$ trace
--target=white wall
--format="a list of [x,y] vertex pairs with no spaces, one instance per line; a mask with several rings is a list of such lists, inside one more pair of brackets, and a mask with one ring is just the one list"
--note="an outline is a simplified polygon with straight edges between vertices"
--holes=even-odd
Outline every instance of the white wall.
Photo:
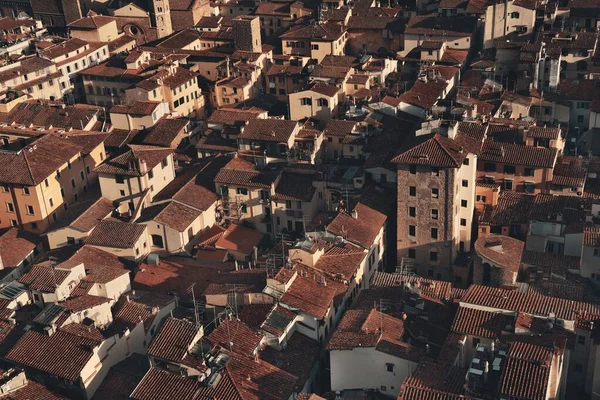
[[[350,350],[330,350],[331,386],[332,391],[369,388],[375,389],[389,396],[396,398],[399,393],[401,384],[416,368],[418,364],[414,362],[392,356],[378,351],[371,347],[363,347]],[[394,372],[387,372],[387,363],[394,364]],[[381,390],[384,385],[386,390]]]

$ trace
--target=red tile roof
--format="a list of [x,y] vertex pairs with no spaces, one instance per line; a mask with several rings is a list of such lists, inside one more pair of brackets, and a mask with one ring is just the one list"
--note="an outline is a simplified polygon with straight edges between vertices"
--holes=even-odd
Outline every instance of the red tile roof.
[[287,143],[291,136],[298,127],[298,123],[295,121],[267,118],[269,119],[254,119],[250,120],[239,135],[239,139],[252,140]]
[[558,150],[554,148],[548,148],[528,146],[518,144],[497,142],[487,138],[484,143],[480,158],[483,161],[499,162],[508,164],[521,165],[544,168],[553,168],[557,158]]
[[359,124],[358,122],[354,121],[331,119],[327,124],[324,130],[324,132],[327,137],[336,136],[345,136],[357,130],[358,130]]
[[403,285],[409,284],[419,289],[422,295],[438,300],[451,298],[452,288],[452,284],[449,282],[424,278],[419,276],[408,276],[397,273],[378,272],[380,271],[374,273],[371,282],[371,287],[376,288],[392,288],[397,287],[399,288]]
[[501,375],[499,388],[499,392],[512,398],[525,398],[533,400],[542,400],[547,398],[548,383],[550,379],[553,350],[548,348],[528,343],[520,342],[515,342],[510,344],[505,366]]
[[8,400],[67,400],[68,398],[53,392],[49,389],[42,385],[36,382],[29,380],[25,385],[20,387],[6,395],[3,399]]
[[169,317],[165,321],[160,330],[148,348],[147,353],[152,357],[171,362],[178,363],[182,360],[194,343],[192,342],[198,331],[194,324],[186,320]]
[[104,297],[97,296],[86,294],[80,296],[71,298],[67,300],[60,304],[64,305],[70,311],[74,313],[78,313],[85,310],[107,303],[111,302],[111,299]]
[[214,180],[217,183],[246,187],[262,188],[267,189],[271,187],[279,172],[267,170],[259,171],[254,168],[254,164],[244,160],[239,157],[234,158],[218,172]]
[[99,222],[95,229],[91,233],[86,240],[86,244],[90,245],[106,247],[123,248],[132,248],[140,237],[146,232],[146,224],[127,223],[115,220],[104,220]]
[[463,393],[464,389],[464,377],[467,371],[466,368],[450,365],[428,362],[422,364],[408,377],[405,380],[401,387],[401,394],[409,388],[421,389],[442,392],[449,395],[459,395]]
[[318,283],[315,276],[297,276],[290,287],[283,295],[279,301],[293,309],[297,309],[318,319],[323,319],[326,315],[330,307],[332,307],[334,298],[337,292],[335,288],[322,282],[326,281],[323,277]]
[[253,253],[255,247],[261,242],[265,235],[258,231],[235,224],[231,224],[216,242],[214,247],[228,250],[233,252],[237,252],[246,255]]
[[59,269],[55,269],[52,262],[44,262],[33,266],[29,271],[21,276],[18,281],[32,290],[35,290],[47,293],[53,293],[56,289],[56,287],[64,282],[70,274],[70,270]]
[[242,356],[248,356],[253,357],[258,350],[260,344],[264,336],[260,333],[252,329],[242,322],[236,319],[225,319],[225,321],[221,322],[217,328],[209,335],[204,339],[213,346],[220,346]]
[[524,293],[518,290],[513,290],[489,287],[473,284],[468,288],[466,294],[461,298],[461,303],[471,304],[503,310],[514,311],[520,311],[539,316],[547,316],[554,313],[557,318],[568,320],[575,320],[575,314],[581,312],[600,313],[600,305],[576,301],[567,300],[540,294],[534,291],[528,291]]
[[268,346],[260,353],[260,358],[273,365],[275,365],[298,378],[294,388],[294,392],[301,392],[305,385],[315,364],[318,360],[320,351],[319,343],[311,339],[298,332],[294,332],[291,337],[287,339],[285,348],[280,351]]
[[113,308],[114,323],[118,325],[121,324],[131,330],[141,322],[143,322],[146,329],[148,329],[154,319],[155,314],[150,306],[127,298],[126,296],[122,296]]
[[7,152],[0,153],[0,163],[4,166],[0,171],[0,182],[7,183],[19,184],[27,186],[35,186],[42,182],[51,175],[55,174],[57,170],[71,159],[82,152],[82,147],[73,143],[67,139],[54,134],[47,134],[34,141],[17,153]]
[[0,236],[0,261],[4,268],[13,267],[17,266],[21,262],[34,250],[41,241],[41,238],[35,235],[22,231],[15,227],[13,227]]
[[78,265],[83,263],[86,271],[86,276],[81,279],[85,281],[106,284],[121,276],[129,273],[126,267],[131,265],[130,263],[121,259],[117,256],[94,247],[85,245],[67,260],[57,266],[62,269],[71,269]]
[[6,356],[8,360],[19,365],[25,366],[71,381],[75,381],[79,379],[82,371],[94,354],[94,348],[100,345],[101,341],[91,338],[90,334],[84,337],[72,332],[77,332],[71,325],[80,326],[83,331],[88,331],[89,327],[76,324],[71,324],[64,328],[60,328],[52,335],[43,334],[32,330],[27,331]]
[[377,350],[396,357],[407,359],[413,361],[419,361],[425,354],[424,350],[412,346],[407,342],[403,341],[403,337],[405,332],[404,321],[387,314],[384,314],[374,309],[368,310],[364,309],[358,310],[353,309],[346,312],[332,336],[326,347],[327,350],[351,350],[358,347],[373,347]]
[[384,226],[388,216],[360,202],[353,209],[352,215],[341,211],[327,227],[327,231],[339,236],[343,236],[347,240],[360,246],[366,249],[370,249],[375,243],[377,236]]
[[216,399],[224,399],[241,400],[239,392],[228,374],[223,374],[222,378],[216,385],[212,386],[203,385],[196,379],[189,378],[182,375],[154,367],[151,368],[131,394],[131,399],[136,400],[176,399],[187,400],[191,400],[195,398]]
[[467,155],[466,151],[461,151],[461,145],[456,141],[439,134],[435,134],[424,141],[421,138],[421,143],[413,147],[394,158],[392,162],[400,164],[431,165],[446,168],[457,168],[461,166],[464,159]]
[[266,113],[266,111],[258,108],[253,107],[246,109],[233,109],[235,108],[218,109],[213,112],[208,119],[208,123],[229,125],[233,125],[239,123],[246,122],[258,118],[261,114]]
[[272,198],[274,201],[298,201],[311,202],[317,189],[313,186],[314,176],[311,174],[299,173],[283,172],[275,189],[275,193]]
[[499,313],[487,311],[461,306],[458,310],[451,328],[453,332],[491,339],[496,339],[501,333],[507,325],[512,325],[512,317]]
[[297,40],[306,39],[318,41],[334,41],[340,38],[344,34],[345,30],[342,25],[331,22],[326,22],[326,23],[302,25],[292,28],[279,36],[283,41],[288,40]]
[[450,18],[434,15],[420,15],[411,17],[406,27],[405,34],[427,35],[459,37],[467,37],[472,35],[476,27],[477,19],[469,17],[454,17]]
[[475,243],[475,251],[481,256],[499,266],[514,272],[518,272],[520,265],[525,242],[507,236],[499,235],[491,235],[489,236],[479,238]]
[[137,168],[131,168],[131,163],[143,160],[146,162],[146,170],[149,171],[171,155],[174,150],[166,148],[142,145],[129,145],[129,151],[107,160],[94,169],[95,172],[101,174],[120,174],[130,176],[143,176],[144,174]]

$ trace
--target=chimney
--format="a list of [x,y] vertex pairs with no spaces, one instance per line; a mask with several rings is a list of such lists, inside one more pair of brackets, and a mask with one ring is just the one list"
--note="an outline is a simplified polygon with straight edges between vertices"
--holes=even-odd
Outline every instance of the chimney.
[[0,254],[0,269],[4,269],[3,260],[2,262],[2,257]]
[[139,169],[141,174],[143,175],[147,173],[147,165],[145,160],[141,159],[139,161]]
[[355,208],[352,212],[352,217],[355,219],[359,218],[358,217],[358,213],[356,209]]
[[230,68],[229,63],[230,65],[230,60],[228,56],[226,59],[226,78],[229,78],[230,76]]

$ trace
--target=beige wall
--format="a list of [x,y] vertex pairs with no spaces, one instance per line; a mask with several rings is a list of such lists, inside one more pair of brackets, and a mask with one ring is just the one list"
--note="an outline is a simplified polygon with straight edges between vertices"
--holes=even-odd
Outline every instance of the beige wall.
[[316,60],[320,63],[326,55],[343,55],[346,42],[348,37],[348,33],[344,33],[340,38],[334,41],[321,41],[305,39],[306,40],[292,40],[282,39],[282,44],[283,54],[306,56]]
[[502,183],[504,179],[513,180],[513,191],[523,192],[524,190],[523,186],[525,182],[532,182],[535,186],[534,193],[546,192],[547,186],[552,179],[553,173],[552,169],[548,168],[534,168],[534,172],[533,176],[525,176],[525,169],[530,167],[515,165],[515,174],[504,174],[504,163],[496,163],[496,172],[485,171],[485,161],[479,159],[478,163],[477,174],[477,180],[484,180],[485,177],[493,177],[497,183],[503,184]]
[[[337,95],[333,97],[331,97],[314,92],[310,90],[298,92],[289,94],[290,119],[295,120],[300,120],[306,118],[316,118],[324,124],[331,119],[337,117],[338,101]],[[302,105],[302,98],[310,98],[312,101],[312,105]],[[327,106],[319,106],[319,100],[327,100]]]
[[502,38],[508,35],[515,35],[518,26],[525,26],[527,30],[518,36],[531,34],[535,23],[535,11],[514,5],[514,1],[494,3],[487,7],[486,11],[484,27],[484,48],[494,47],[494,40]]
[[71,37],[77,38],[91,42],[108,42],[116,39],[119,35],[116,21],[112,21],[100,27],[95,30],[91,31],[83,30],[71,29]]
[[151,170],[153,174],[153,178],[149,178],[149,174],[140,177],[124,176],[124,183],[116,183],[116,175],[99,174],[99,179],[102,195],[110,200],[116,200],[128,196],[139,196],[145,189],[150,189],[149,198],[151,200],[155,194],[159,192],[170,182],[174,179],[175,173],[173,156],[172,154],[167,157],[167,165],[163,168],[161,162]]
[[[4,188],[0,189],[0,228],[11,226],[13,219],[24,229],[36,233],[42,233],[55,221],[64,214],[64,202],[68,205],[74,202],[79,198],[95,179],[95,174],[91,175],[93,169],[105,151],[103,143],[88,156],[84,157],[74,156],[69,163],[65,163],[59,168],[60,174],[54,173],[36,187],[28,187],[30,193],[26,195],[21,185],[8,185],[9,192],[4,192]],[[9,212],[6,202],[13,204],[14,212]],[[30,213],[27,206],[33,207],[33,213]],[[34,222],[38,227],[32,226]],[[61,192],[63,188],[64,198]]]
[[446,48],[466,50],[470,49],[471,45],[471,36],[461,37],[444,36],[440,35],[438,36],[409,34],[405,34],[404,49],[398,53],[402,56],[405,56],[416,47],[420,46],[422,42],[426,40],[433,41],[442,41],[445,45]]

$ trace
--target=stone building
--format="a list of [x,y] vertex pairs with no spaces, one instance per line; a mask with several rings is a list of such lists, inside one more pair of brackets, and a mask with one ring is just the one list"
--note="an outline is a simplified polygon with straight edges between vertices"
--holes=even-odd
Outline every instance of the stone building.
[[525,243],[517,239],[501,235],[492,235],[478,239],[475,243],[475,254],[473,262],[473,283],[491,286],[500,287],[515,284],[521,261],[523,251]]
[[237,50],[247,51],[255,53],[262,53],[262,47],[260,29],[260,19],[256,16],[238,16],[233,21],[233,35]]
[[417,135],[416,141],[409,149],[392,160],[398,165],[398,223],[397,246],[398,264],[424,276],[454,281],[458,284],[466,283],[468,276],[467,268],[452,268],[459,253],[469,251],[471,247],[471,227],[475,198],[475,186],[476,160],[485,131],[483,126],[475,123],[460,123],[448,129],[447,136],[438,133]]

